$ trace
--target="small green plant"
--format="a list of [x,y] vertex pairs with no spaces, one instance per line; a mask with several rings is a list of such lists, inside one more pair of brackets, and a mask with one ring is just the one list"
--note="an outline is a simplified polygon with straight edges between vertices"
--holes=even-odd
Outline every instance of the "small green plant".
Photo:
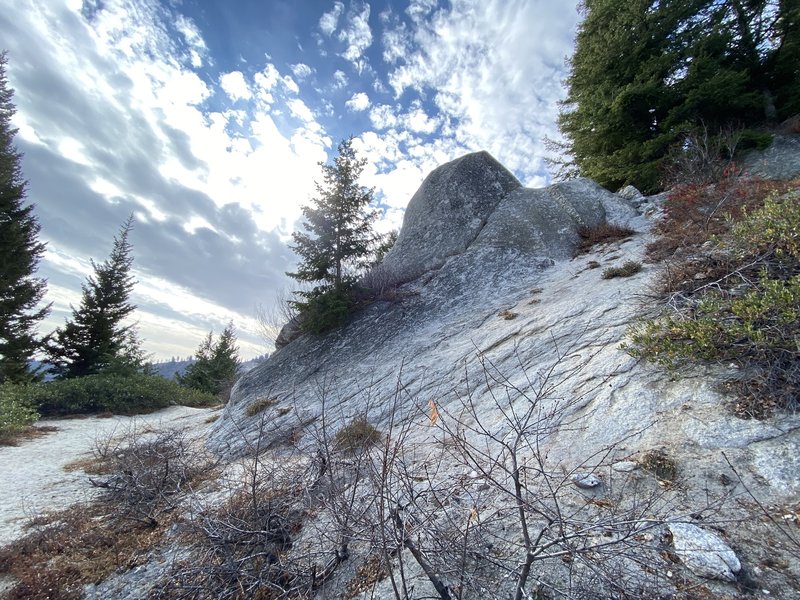
[[278,402],[278,398],[260,397],[248,405],[245,411],[246,417],[253,417],[270,407],[275,406]]
[[625,226],[607,223],[603,223],[593,226],[582,226],[578,228],[578,233],[580,240],[578,247],[578,254],[585,254],[596,245],[626,239],[635,234],[635,230]]
[[334,441],[334,447],[339,450],[352,453],[376,444],[381,440],[381,433],[364,417],[358,417],[353,419],[350,423],[342,428],[335,434]]
[[611,267],[604,270],[602,274],[602,279],[610,279],[620,277],[628,277],[640,272],[642,268],[642,264],[637,261],[627,261],[620,267]]
[[29,427],[38,419],[39,415],[26,395],[26,386],[9,383],[5,383],[0,386],[0,444],[6,442],[10,443],[13,438]]

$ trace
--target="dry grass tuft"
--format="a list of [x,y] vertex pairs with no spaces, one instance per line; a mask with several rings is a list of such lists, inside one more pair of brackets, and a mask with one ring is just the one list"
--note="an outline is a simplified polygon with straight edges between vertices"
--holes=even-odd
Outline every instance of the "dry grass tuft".
[[642,468],[654,475],[663,485],[670,485],[675,482],[678,476],[678,469],[676,464],[662,449],[654,449],[643,454],[637,461]]
[[578,232],[580,239],[577,250],[578,255],[588,253],[595,245],[602,244],[626,239],[636,234],[636,231],[628,227],[608,223],[604,223],[596,226],[583,226],[578,228]]
[[334,441],[334,448],[348,452],[354,452],[375,445],[382,439],[382,435],[379,430],[369,423],[365,417],[357,417],[335,434]]
[[46,425],[35,425],[11,432],[6,432],[0,435],[0,446],[18,446],[21,442],[42,437],[59,430],[58,427]]
[[348,582],[345,597],[347,599],[354,598],[362,593],[374,588],[375,584],[383,580],[389,575],[381,556],[372,556],[359,566],[355,576]]
[[247,406],[245,413],[247,417],[253,417],[270,407],[275,406],[279,402],[277,398],[260,397]]
[[629,277],[641,271],[642,267],[641,263],[637,261],[627,261],[620,267],[611,267],[604,270],[602,274],[602,279],[610,279],[620,277]]
[[515,319],[518,315],[510,310],[505,310],[497,314],[499,315],[497,316],[505,320],[511,320]]

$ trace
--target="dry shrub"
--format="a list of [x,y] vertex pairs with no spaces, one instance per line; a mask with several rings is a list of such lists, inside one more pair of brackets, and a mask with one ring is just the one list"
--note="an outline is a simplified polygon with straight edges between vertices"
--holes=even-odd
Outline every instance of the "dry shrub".
[[101,479],[89,479],[93,485],[103,490],[102,499],[115,507],[115,517],[120,520],[141,523],[155,528],[175,510],[183,492],[213,475],[215,471],[213,458],[182,429],[170,429],[147,436],[134,432],[125,439],[126,447],[100,446],[99,457],[108,463],[109,474]]
[[505,310],[498,313],[498,317],[499,317],[505,320],[511,320],[515,319],[518,315],[510,310]]
[[182,541],[193,550],[191,555],[175,563],[158,593],[158,598],[197,598],[270,600],[280,598],[299,598],[313,588],[315,572],[290,559],[288,555],[308,516],[307,491],[298,481],[304,481],[303,472],[290,469],[273,469],[261,464],[257,455],[248,468],[249,473],[230,490],[230,495],[221,505],[196,512],[183,528]]
[[24,537],[0,549],[0,572],[9,574],[16,582],[4,597],[8,600],[26,599],[31,600],[71,600],[83,597],[82,587],[87,584],[100,582],[119,569],[129,569],[146,562],[147,551],[157,545],[169,525],[165,522],[156,528],[120,522],[113,517],[113,507],[103,502],[76,506],[38,518],[36,528]]
[[768,181],[755,178],[743,178],[730,171],[716,184],[680,184],[671,190],[665,205],[664,215],[654,228],[656,239],[647,245],[647,257],[656,262],[673,257],[681,259],[694,253],[704,244],[713,238],[730,232],[731,224],[741,219],[743,215],[763,206],[766,198],[772,195],[780,195],[800,185],[800,180],[788,181]]
[[0,433],[0,446],[16,446],[25,441],[46,436],[50,433],[58,431],[58,427],[46,425],[35,425],[12,431],[7,431]]
[[357,417],[344,427],[337,431],[334,438],[334,447],[345,452],[354,452],[376,444],[381,440],[382,436],[380,432],[364,417]]
[[278,402],[278,398],[260,397],[248,405],[245,411],[246,417],[253,417],[270,407],[275,406]]
[[651,473],[661,482],[665,484],[670,484],[674,483],[678,475],[678,469],[676,464],[662,449],[654,449],[643,454],[638,460],[639,465],[645,470]]
[[620,277],[629,277],[641,271],[642,267],[641,263],[637,261],[628,261],[619,267],[611,267],[604,270],[602,274],[602,279],[610,279]]
[[583,254],[588,253],[595,245],[626,239],[636,234],[636,231],[626,226],[622,226],[608,223],[604,223],[594,226],[582,226],[578,228],[578,233],[580,237],[580,241],[578,245],[577,254]]

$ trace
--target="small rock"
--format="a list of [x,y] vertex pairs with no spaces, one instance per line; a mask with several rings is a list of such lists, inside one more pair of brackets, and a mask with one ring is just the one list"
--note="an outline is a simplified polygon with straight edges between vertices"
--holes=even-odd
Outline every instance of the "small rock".
[[627,200],[633,201],[642,200],[643,196],[641,192],[635,187],[631,185],[627,185],[616,193]]
[[632,472],[638,468],[638,463],[631,461],[620,461],[612,465],[612,470],[619,472]]
[[602,484],[602,480],[593,473],[575,473],[569,479],[578,487],[584,489],[592,489],[596,488]]
[[692,572],[701,577],[732,582],[736,579],[735,573],[741,571],[741,564],[733,550],[718,536],[695,525],[687,523],[669,523],[668,528],[672,536],[672,540],[676,555]]

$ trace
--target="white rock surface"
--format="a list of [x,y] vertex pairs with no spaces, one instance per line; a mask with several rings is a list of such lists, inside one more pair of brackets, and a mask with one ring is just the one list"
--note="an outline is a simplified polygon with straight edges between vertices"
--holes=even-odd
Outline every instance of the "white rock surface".
[[40,421],[37,425],[57,427],[57,431],[32,439],[23,441],[17,446],[0,446],[0,545],[10,542],[21,535],[28,520],[42,513],[64,509],[77,502],[92,498],[95,492],[86,475],[81,470],[68,472],[63,469],[70,462],[83,458],[90,458],[96,443],[102,442],[112,436],[121,436],[134,430],[161,428],[187,427],[199,433],[204,429],[210,410],[176,406],[151,414],[132,417],[116,416],[109,418],[94,417]]
[[715,579],[732,582],[736,580],[736,575],[741,569],[740,561],[733,550],[717,535],[690,523],[670,523],[668,527],[676,554],[685,565],[698,576],[710,579]]

